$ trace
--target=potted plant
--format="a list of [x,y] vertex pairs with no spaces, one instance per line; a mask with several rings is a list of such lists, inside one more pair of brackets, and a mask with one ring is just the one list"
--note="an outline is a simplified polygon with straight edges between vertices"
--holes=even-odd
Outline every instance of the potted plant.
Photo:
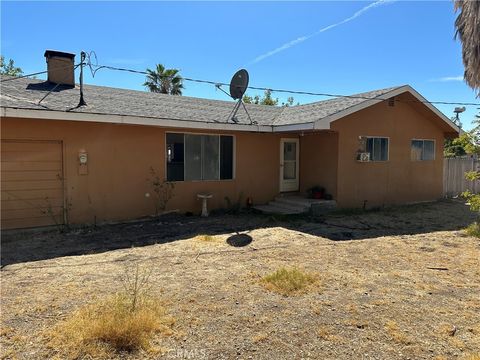
[[325,194],[325,188],[324,188],[320,186],[314,186],[308,190],[309,193],[309,197],[315,199],[323,199]]

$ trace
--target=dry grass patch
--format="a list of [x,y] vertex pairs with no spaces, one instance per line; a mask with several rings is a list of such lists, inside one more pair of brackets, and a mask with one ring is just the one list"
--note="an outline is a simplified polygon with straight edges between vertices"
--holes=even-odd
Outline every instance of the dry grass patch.
[[47,335],[49,339],[49,347],[58,351],[63,358],[79,358],[90,357],[97,358],[108,357],[117,352],[130,352],[142,349],[148,351],[153,350],[150,345],[153,335],[160,332],[170,336],[172,332],[171,328],[174,323],[174,319],[166,315],[165,311],[157,299],[143,296],[136,299],[136,306],[132,308],[131,298],[123,294],[118,294],[104,300],[80,308],[69,317],[55,326]]
[[198,235],[193,238],[194,240],[198,242],[209,243],[216,243],[221,241],[222,240],[218,237],[210,235],[202,234],[203,235]]
[[473,353],[475,354],[470,354],[465,356],[465,357],[462,358],[462,360],[480,360],[480,353]]
[[262,278],[262,283],[266,289],[279,293],[286,296],[305,292],[314,284],[318,281],[318,277],[316,274],[308,273],[296,268],[280,268],[280,269]]
[[267,340],[268,338],[268,334],[264,333],[259,333],[252,338],[252,342],[255,343],[263,342]]
[[344,339],[340,336],[334,334],[334,330],[332,327],[323,325],[319,327],[317,331],[317,335],[321,340],[330,342],[335,343],[342,343]]
[[439,335],[444,336],[454,336],[457,330],[457,329],[454,325],[448,324],[442,324],[438,327],[438,331]]
[[[24,242],[60,245],[70,250],[74,243],[87,243],[102,239],[102,251],[85,256],[56,257],[35,263],[29,262],[6,265],[2,270],[1,358],[36,359],[66,359],[76,357],[86,359],[108,358],[129,360],[170,358],[175,357],[233,358],[285,359],[303,356],[321,359],[379,358],[384,359],[434,359],[480,360],[479,294],[478,239],[458,232],[474,220],[460,202],[450,211],[450,204],[442,203],[423,207],[425,211],[406,215],[387,212],[335,219],[335,226],[308,220],[268,221],[254,214],[202,219],[173,217],[160,227],[157,220],[150,226],[119,225],[80,234],[56,235],[50,239],[46,235],[29,233],[11,240],[23,245],[10,259],[23,260]],[[46,333],[72,318],[74,310],[116,292],[122,284],[113,280],[121,275],[123,265],[129,266],[130,284],[125,290],[132,294],[139,293],[137,283],[150,297],[158,295],[164,308],[178,319],[174,327],[160,319],[160,329],[152,332],[145,351],[119,352],[103,340],[67,334],[64,326],[55,342]],[[288,297],[274,293],[263,287],[274,287],[261,279],[282,267],[295,267],[318,274],[318,284],[306,285],[307,293]],[[247,230],[254,241],[253,246],[241,249],[229,248],[226,240],[233,232]],[[130,243],[174,238],[178,227],[178,241],[130,249]],[[342,238],[346,231],[359,241],[331,241],[313,234]],[[134,263],[147,264],[146,274],[137,276],[131,267]],[[120,237],[127,239],[125,247],[114,251],[104,251],[103,246],[117,246]],[[197,234],[210,234],[220,242],[194,240]],[[458,329],[454,337],[448,334],[454,324]],[[397,322],[386,329],[388,319]],[[43,311],[45,303],[56,305]],[[175,334],[169,337],[162,335],[173,330]],[[87,321],[77,331],[84,331]],[[85,348],[93,348],[88,356]],[[437,290],[427,293],[434,285]],[[159,317],[165,316],[161,309]]]
[[411,339],[401,330],[399,329],[398,324],[394,321],[389,321],[385,324],[385,328],[390,337],[397,343],[401,344],[408,345],[412,343]]

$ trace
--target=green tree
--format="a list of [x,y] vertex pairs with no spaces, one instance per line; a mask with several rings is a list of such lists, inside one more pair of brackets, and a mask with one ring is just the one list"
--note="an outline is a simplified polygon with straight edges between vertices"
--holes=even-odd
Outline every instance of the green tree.
[[[293,105],[294,103],[294,98],[292,97],[288,97],[286,102],[281,104],[283,105],[282,106],[288,107]],[[298,106],[298,103],[297,104]]]
[[278,98],[274,99],[272,98],[272,94],[271,90],[265,90],[264,95],[264,97],[260,100],[260,104],[263,105],[275,106],[278,105]]
[[255,103],[253,98],[250,96],[246,94],[245,94],[242,99],[243,102],[247,104],[251,104]]
[[4,56],[0,55],[0,74],[5,75],[16,76],[20,76],[24,73],[20,67],[16,67],[14,64],[14,60],[13,59],[9,59],[8,63],[5,62],[5,60]]
[[[244,103],[249,104],[257,104],[271,106],[276,106],[280,103],[279,102],[278,98],[273,99],[272,95],[272,91],[270,90],[265,90],[264,93],[263,97],[258,96],[260,95],[256,95],[253,97],[246,94],[245,94],[242,99]],[[293,105],[295,101],[293,97],[289,97],[286,102],[282,102],[282,106],[287,106],[285,107],[291,106]],[[298,102],[297,105],[299,104]]]
[[[459,138],[463,137],[464,135],[468,135],[468,141],[465,147],[465,151],[468,153],[473,153],[480,154],[480,114],[477,114],[473,122],[475,126],[469,133],[463,134]],[[468,190],[464,192],[463,191],[462,195],[466,200],[472,211],[480,215],[480,194],[473,193]],[[466,229],[469,234],[480,238],[480,222],[477,220]],[[480,180],[480,171],[472,171],[465,173],[466,179],[472,181],[476,181]]]
[[175,95],[182,95],[182,90],[184,89],[183,82],[183,78],[179,74],[179,70],[175,69],[167,69],[161,64],[157,64],[155,70],[152,70],[147,68],[146,72],[147,72],[146,80],[143,84],[149,91],[159,93]]
[[444,152],[444,156],[448,158],[453,157],[469,155],[475,154],[480,156],[480,147],[477,141],[474,133],[470,132],[466,132],[456,138],[452,139],[448,139],[445,141]]

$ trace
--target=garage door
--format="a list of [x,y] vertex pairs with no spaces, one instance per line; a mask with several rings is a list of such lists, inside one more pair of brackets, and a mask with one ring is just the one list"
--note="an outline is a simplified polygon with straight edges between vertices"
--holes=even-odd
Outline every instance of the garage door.
[[59,224],[63,224],[63,176],[62,143],[57,141],[31,141],[1,140],[1,228],[6,229],[34,227]]

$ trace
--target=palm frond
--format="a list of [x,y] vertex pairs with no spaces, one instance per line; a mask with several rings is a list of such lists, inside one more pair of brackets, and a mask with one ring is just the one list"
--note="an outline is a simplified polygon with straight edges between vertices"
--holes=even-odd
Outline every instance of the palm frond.
[[151,92],[155,92],[174,95],[182,95],[183,83],[183,78],[179,74],[179,69],[167,69],[161,64],[157,64],[154,70],[146,69],[147,74],[146,76],[146,80],[143,85]]
[[480,97],[480,1],[464,0],[456,0],[454,4],[455,11],[460,11],[455,22],[456,32],[455,37],[460,39],[462,46],[462,54],[465,71],[464,74],[464,78],[468,85],[474,89],[477,93],[477,97]]

